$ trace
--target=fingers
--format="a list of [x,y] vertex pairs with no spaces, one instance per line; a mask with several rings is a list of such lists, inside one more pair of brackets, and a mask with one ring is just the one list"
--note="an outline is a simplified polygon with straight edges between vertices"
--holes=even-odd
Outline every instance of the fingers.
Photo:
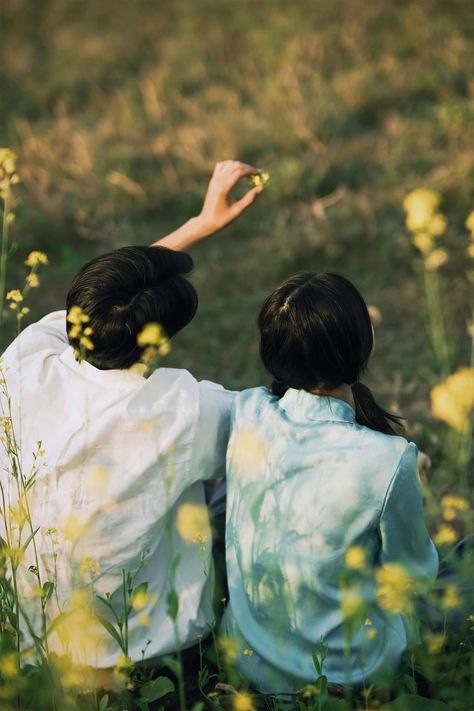
[[215,167],[213,174],[213,176],[221,176],[219,177],[228,176],[237,176],[237,178],[247,175],[254,175],[262,173],[260,168],[238,161],[232,160],[225,160],[227,161],[218,162]]
[[231,207],[232,212],[237,216],[241,214],[245,210],[253,203],[260,193],[262,193],[264,189],[261,185],[253,188],[246,193],[242,198],[234,203]]

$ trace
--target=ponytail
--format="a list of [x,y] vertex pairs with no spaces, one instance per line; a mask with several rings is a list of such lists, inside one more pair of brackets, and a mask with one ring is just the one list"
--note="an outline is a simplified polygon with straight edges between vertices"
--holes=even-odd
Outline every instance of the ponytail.
[[402,418],[381,408],[376,402],[369,388],[361,383],[356,381],[351,387],[356,409],[356,420],[359,424],[380,432],[391,435],[396,435],[397,433],[393,426],[394,424],[398,429],[403,431]]

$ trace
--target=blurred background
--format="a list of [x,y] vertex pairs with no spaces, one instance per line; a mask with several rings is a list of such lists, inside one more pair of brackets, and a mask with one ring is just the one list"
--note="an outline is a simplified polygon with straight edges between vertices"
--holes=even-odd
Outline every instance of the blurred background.
[[[298,269],[336,271],[350,277],[382,317],[376,327],[376,350],[367,380],[387,407],[400,407],[410,420],[410,433],[433,451],[435,434],[422,426],[429,416],[429,389],[437,379],[426,323],[421,263],[404,225],[403,198],[413,188],[427,187],[440,193],[449,228],[440,240],[451,256],[441,271],[441,287],[457,365],[467,362],[469,347],[466,325],[469,315],[465,248],[469,240],[464,222],[473,205],[474,137],[473,5],[470,0],[377,0],[236,1],[80,0],[2,0],[2,86],[1,143],[16,150],[21,181],[11,234],[16,248],[10,259],[8,288],[16,288],[24,279],[24,259],[31,248],[46,251],[51,265],[42,271],[42,286],[31,295],[29,322],[63,306],[71,278],[84,262],[102,252],[126,244],[150,244],[199,211],[214,162],[231,157],[252,163],[271,173],[271,182],[258,203],[240,221],[194,250],[195,281],[201,299],[197,319],[176,339],[164,365],[186,367],[196,375],[238,389],[268,382],[258,360],[256,317],[263,299],[279,282]],[[0,334],[3,348],[11,339],[15,326],[12,318]]]

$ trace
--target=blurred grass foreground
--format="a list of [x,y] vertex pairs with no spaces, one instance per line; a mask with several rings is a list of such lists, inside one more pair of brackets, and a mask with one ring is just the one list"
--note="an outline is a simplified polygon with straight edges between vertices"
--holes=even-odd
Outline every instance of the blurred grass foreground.
[[[0,116],[1,143],[12,150],[2,153],[3,242],[0,270],[2,351],[22,326],[63,305],[71,277],[84,262],[103,251],[126,244],[149,244],[198,211],[213,163],[229,157],[247,161],[270,171],[272,182],[246,218],[195,250],[195,279],[201,302],[197,318],[174,342],[165,363],[238,389],[267,382],[258,360],[255,318],[264,297],[284,278],[300,268],[343,273],[354,281],[371,305],[377,332],[376,352],[368,379],[387,407],[405,413],[409,435],[434,461],[424,480],[428,525],[442,555],[472,527],[473,294],[474,274],[474,81],[472,44],[473,6],[468,0],[309,1],[159,1],[2,0],[2,110]],[[25,662],[18,653],[19,615],[9,572],[22,562],[12,546],[0,561],[0,709],[222,709],[303,709],[464,710],[473,708],[472,608],[466,610],[456,588],[438,590],[439,615],[458,610],[457,633],[429,632],[407,661],[406,672],[388,694],[333,695],[315,669],[315,685],[290,701],[264,698],[235,686],[230,645],[210,647],[195,669],[185,672],[180,658],[170,659],[166,676],[136,675],[125,660],[116,675],[130,686],[121,692],[82,694],[75,671],[46,656]],[[3,502],[2,517],[17,526],[26,512],[12,512]],[[38,593],[45,608],[54,590],[54,580]],[[3,417],[0,440],[9,442],[8,417]],[[130,604],[147,590],[135,590],[129,585]],[[85,611],[79,626],[89,624]]]

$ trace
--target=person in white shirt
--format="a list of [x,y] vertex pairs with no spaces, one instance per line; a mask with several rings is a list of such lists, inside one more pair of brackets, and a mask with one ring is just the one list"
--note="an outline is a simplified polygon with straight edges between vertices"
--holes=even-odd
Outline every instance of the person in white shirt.
[[[28,602],[29,620],[38,634],[34,595],[38,580],[55,582],[54,593],[45,608],[50,621],[69,608],[69,600],[87,581],[102,598],[111,595],[120,608],[123,575],[136,575],[134,585],[148,583],[147,590],[131,609],[128,621],[128,655],[134,662],[187,648],[209,632],[215,622],[212,602],[214,578],[210,527],[205,506],[204,481],[225,476],[225,457],[233,393],[207,381],[198,382],[187,370],[159,367],[147,378],[132,368],[145,349],[136,342],[145,325],[158,322],[170,338],[190,322],[197,308],[197,294],[185,275],[192,269],[192,259],[183,251],[230,223],[249,207],[263,188],[254,186],[239,201],[232,201],[231,190],[241,178],[260,173],[255,167],[235,161],[225,161],[216,165],[200,215],[149,247],[123,247],[92,260],[78,272],[67,297],[67,310],[53,312],[25,329],[4,352],[1,363],[10,402],[12,426],[21,447],[20,464],[25,475],[34,468],[38,442],[45,455],[36,459],[38,473],[28,496],[35,533],[36,557],[30,543],[18,572],[20,591]],[[65,644],[74,661],[102,668],[113,667],[124,652],[103,628],[101,633],[94,632],[94,658],[85,658],[83,642],[53,633],[49,637],[50,649],[63,653]],[[5,447],[0,447],[0,484],[7,501],[14,508],[18,490]],[[74,315],[74,306],[87,316],[81,333],[92,340],[93,348],[81,348]],[[98,612],[114,624],[114,618],[107,606],[97,601]],[[169,614],[171,590],[176,591],[173,614]],[[3,393],[2,416],[6,416],[8,401]],[[5,538],[4,521],[0,516],[0,535]],[[39,570],[28,570],[39,562]]]

